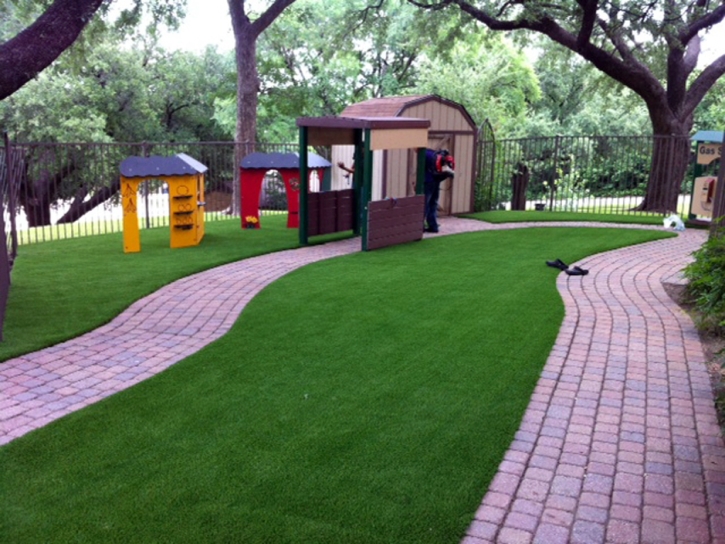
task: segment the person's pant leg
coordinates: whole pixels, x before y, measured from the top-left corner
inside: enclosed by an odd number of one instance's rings
[[[440,187],[438,183],[434,183],[425,186],[425,219],[429,230],[434,231],[438,231],[437,213],[437,209],[440,191]]]

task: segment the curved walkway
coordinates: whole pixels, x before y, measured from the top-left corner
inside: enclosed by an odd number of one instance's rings
[[[662,282],[681,282],[679,273],[706,237],[706,232],[689,230],[674,239],[663,240],[593,256],[577,264],[590,269],[588,277],[560,275],[557,282],[566,306],[566,317],[519,430],[464,539],[464,543],[612,543],[725,542],[725,451],[716,419],[704,355],[692,322],[666,295]],[[0,364],[0,445],[28,432],[156,374],[226,333],[249,300],[268,284],[302,265],[358,251],[359,238],[267,255],[223,266],[173,283],[134,304],[107,325],[73,340]],[[497,225],[446,217],[442,223],[444,233],[526,227],[532,224]],[[556,223],[541,223],[536,226],[561,226]]]

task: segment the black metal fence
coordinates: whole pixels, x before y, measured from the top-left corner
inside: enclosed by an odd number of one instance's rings
[[[478,174],[476,192],[476,211],[503,209],[510,210],[542,210],[620,214],[636,213],[632,210],[642,202],[649,179],[655,139],[651,136],[613,137],[563,137],[496,140],[490,131],[482,131],[478,156]],[[693,177],[691,168],[683,180],[678,203],[678,213],[687,216]]]
[[[297,144],[236,144],[229,142],[200,143],[62,144],[14,143],[0,150],[1,162],[12,156],[12,171],[3,165],[6,196],[3,203],[11,262],[19,245],[57,239],[122,231],[122,211],[119,192],[119,164],[128,156],[188,154],[207,166],[205,194],[207,221],[239,216],[238,164],[250,152],[295,152]],[[629,214],[642,201],[649,178],[654,142],[653,137],[563,137],[496,140],[491,130],[483,130],[479,137],[475,210],[508,209],[538,209]],[[140,190],[139,214],[142,229],[168,225],[168,198],[163,182],[151,180],[144,183]],[[284,185],[277,172],[270,171],[265,180],[260,205],[263,213],[279,213],[287,209]],[[680,214],[687,215],[693,175],[690,171],[683,182],[679,206]]]
[[[15,185],[17,189],[14,212],[18,244],[23,244],[103,233],[121,232],[123,212],[119,192],[119,164],[129,156],[173,155],[185,152],[209,168],[206,174],[206,220],[213,220],[238,216],[238,175],[240,159],[253,151],[268,152],[293,152],[298,150],[296,145],[257,144],[249,145],[225,142],[197,143],[67,144],[41,144],[33,143],[9,144],[16,159]],[[142,229],[169,225],[169,209],[165,183],[148,179],[140,189],[139,215]],[[283,182],[276,172],[270,172],[264,183],[261,203],[262,213],[278,213],[286,208]]]

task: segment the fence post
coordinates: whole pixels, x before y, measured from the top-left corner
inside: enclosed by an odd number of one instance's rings
[[[143,190],[145,210],[145,217],[146,229],[151,229],[150,217],[149,194],[149,186],[148,188],[149,181],[147,178],[143,183]],[[149,151],[148,145],[146,142],[142,142],[141,147],[143,157],[149,157],[150,152]]]
[[[3,138],[5,149],[5,175],[0,188],[0,233],[2,237],[0,240],[0,341],[3,341],[3,331],[6,307],[10,288],[10,259],[8,253],[6,227],[4,216],[4,196],[11,183],[11,159],[10,144],[7,132],[3,132]]]
[[[554,179],[552,179],[550,196],[549,201],[549,211],[554,211],[554,204],[556,189],[557,191],[556,181],[558,177],[558,163],[560,148],[561,137],[558,133],[555,138],[554,161],[553,165],[554,167]]]
[[[17,195],[17,190],[20,182],[17,178],[20,174],[16,174],[16,169],[20,167],[13,162],[13,153],[11,153],[11,143],[6,131],[3,133],[6,152],[6,162],[8,189],[8,200],[7,204],[9,213],[11,234],[11,246],[9,256],[11,265],[16,260],[18,249],[18,239],[16,223]]]
[[[725,224],[725,168],[722,162],[722,151],[718,172],[715,195],[713,205],[712,216],[712,220],[710,228],[710,236],[718,236],[720,230]],[[725,146],[725,132],[723,132],[723,146]]]

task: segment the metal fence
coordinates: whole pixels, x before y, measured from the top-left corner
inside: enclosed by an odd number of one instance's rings
[[[208,167],[206,175],[206,220],[212,220],[239,216],[238,167],[241,159],[251,152],[296,152],[297,144],[235,144],[231,142],[198,143],[65,144],[13,143],[0,151],[0,164],[5,170],[5,190],[12,188],[3,201],[8,245],[13,260],[17,245],[57,239],[122,231],[122,210],[119,192],[119,164],[129,156],[173,155],[184,152]],[[629,214],[642,201],[649,178],[653,148],[653,137],[563,137],[496,140],[490,127],[479,135],[475,210],[510,209],[537,209]],[[139,215],[142,228],[169,226],[169,210],[165,184],[150,179],[140,187]],[[260,205],[263,213],[281,213],[287,208],[284,185],[278,173],[270,171],[265,179]],[[689,172],[682,184],[679,213],[687,214],[693,174]],[[3,161],[13,156],[13,171],[6,169]]]
[[[477,175],[476,210],[544,210],[620,214],[637,213],[633,210],[642,202],[649,179],[655,138],[651,136],[562,137],[495,140],[491,131],[484,128],[481,133]],[[692,169],[694,163],[690,160],[691,164],[682,184],[677,212],[684,215],[688,213],[693,174]]]
[[[18,244],[23,244],[104,233],[121,232],[123,212],[119,192],[119,166],[124,159],[131,156],[172,155],[185,152],[209,168],[206,174],[206,220],[213,220],[238,216],[238,176],[240,159],[252,152],[293,152],[298,150],[297,145],[257,144],[249,145],[226,142],[197,143],[65,144],[14,143],[9,145],[16,159],[15,185],[17,189],[14,211],[5,203],[6,217],[13,215]],[[169,225],[168,191],[163,181],[147,180],[139,189],[139,215],[142,229]],[[265,178],[260,205],[263,213],[279,213],[287,207],[283,182],[277,173],[273,171]]]

